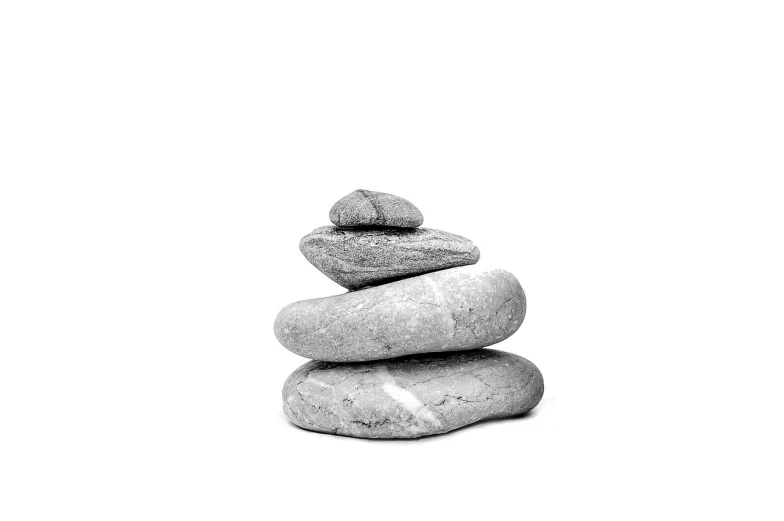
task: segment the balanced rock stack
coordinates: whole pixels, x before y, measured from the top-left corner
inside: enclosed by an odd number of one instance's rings
[[[281,344],[296,354],[313,359],[290,375],[283,387],[284,412],[292,423],[308,430],[364,438],[411,438],[447,432],[485,419],[522,415],[537,406],[543,394],[543,377],[535,365],[518,355],[482,348],[508,339],[522,324],[526,309],[526,297],[517,279],[508,271],[476,267],[480,250],[467,238],[445,232],[421,227],[423,216],[408,200],[385,193],[357,190],[334,204],[329,216],[335,226],[318,228],[300,240],[300,250],[307,259],[329,278],[351,291],[341,295],[295,302],[284,308],[275,319],[275,334]]]

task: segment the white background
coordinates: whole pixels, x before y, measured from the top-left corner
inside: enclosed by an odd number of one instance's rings
[[[659,519],[781,519],[782,476],[782,222],[784,119],[784,18],[780,2],[665,1],[649,2],[312,2],[39,2],[3,1],[0,12],[0,518],[6,520],[222,519]],[[287,375],[305,361],[277,344],[272,327],[277,311],[290,302],[344,291],[308,264],[298,251],[299,238],[327,221],[331,204],[357,187],[406,196],[423,211],[426,225],[469,237],[482,249],[481,264],[503,267],[517,276],[528,294],[528,315],[519,332],[498,347],[534,360],[546,377],[542,404],[526,419],[493,422],[414,442],[374,442],[309,433],[291,426],[282,414],[280,390]]]

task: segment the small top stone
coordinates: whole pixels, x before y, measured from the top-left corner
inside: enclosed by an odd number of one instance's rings
[[[423,217],[420,211],[411,203],[405,199],[391,194],[360,189],[353,192],[344,197],[334,204],[330,212],[329,217],[333,224],[340,227],[360,227],[365,226],[407,228],[416,228],[423,224]]]

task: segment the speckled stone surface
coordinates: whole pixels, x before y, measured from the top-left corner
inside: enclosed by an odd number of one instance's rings
[[[316,229],[300,240],[300,251],[313,265],[328,277],[347,289],[354,289],[383,283],[387,281],[448,268],[476,264],[480,256],[479,250],[470,240],[457,235],[433,229],[421,228],[408,230],[398,229],[344,229],[328,226]]]
[[[337,226],[348,227],[376,226],[410,228],[415,228],[422,225],[423,217],[420,211],[411,203],[405,199],[391,194],[359,189],[344,197],[334,204],[329,215],[331,222]]]
[[[277,316],[274,327],[276,336],[282,345],[297,354],[311,359],[337,362],[378,360],[420,353],[465,350],[492,345],[511,336],[522,324],[526,308],[525,294],[518,280],[508,271],[469,266],[440,271],[340,295],[296,302],[284,308]]]
[[[308,430],[362,438],[413,438],[447,432],[485,419],[517,416],[532,410],[541,400],[544,390],[543,376],[534,364],[518,355],[489,349],[431,355],[421,355],[361,364],[341,364],[313,361],[302,366],[289,376],[283,387],[283,405],[285,413],[292,423]]]

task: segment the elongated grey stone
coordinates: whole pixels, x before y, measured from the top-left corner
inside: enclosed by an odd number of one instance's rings
[[[357,289],[365,286],[378,284],[408,276],[454,267],[474,264],[478,262],[480,255],[479,249],[469,240],[457,235],[433,229],[419,228],[410,230],[394,229],[348,229],[327,226],[318,228],[301,239],[300,251],[314,266],[331,279],[347,289]]]
[[[275,320],[275,334],[282,345],[296,354],[312,359],[337,362],[378,360],[420,353],[466,350],[492,345],[511,336],[522,324],[526,308],[525,294],[517,279],[508,271],[471,266],[445,270],[336,296],[295,302],[282,309]]]
[[[290,375],[283,387],[283,410],[292,423],[308,430],[364,438],[413,438],[447,432],[485,419],[518,416],[532,410],[541,400],[544,390],[543,376],[533,363],[515,354],[488,349],[463,352],[416,356],[359,364],[342,364],[314,361],[305,364]]]
[[[410,228],[415,228],[422,225],[423,217],[420,211],[411,203],[405,199],[391,194],[360,189],[349,194],[338,201],[333,205],[329,215],[330,219],[336,226],[347,227],[376,226]]]

